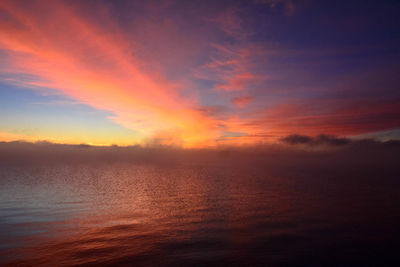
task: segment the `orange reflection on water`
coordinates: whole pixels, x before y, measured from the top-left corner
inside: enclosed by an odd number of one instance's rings
[[[230,253],[226,248],[227,243],[242,245],[250,240],[246,228],[250,222],[248,218],[264,214],[267,205],[271,211],[278,208],[282,210],[286,204],[284,199],[270,198],[258,189],[257,181],[236,179],[234,174],[223,167],[206,168],[202,167],[178,167],[131,166],[127,164],[116,164],[105,166],[61,166],[28,171],[37,178],[29,186],[32,193],[28,197],[46,210],[61,216],[32,223],[31,228],[42,229],[41,233],[31,235],[22,248],[15,250],[20,259],[17,264],[38,265],[72,265],[96,262],[116,262],[128,260],[154,260],[154,255],[158,255],[156,260],[175,260],[187,257],[203,257],[205,252],[195,252],[201,249],[212,250],[216,257],[228,257]],[[224,177],[228,174],[233,176],[231,180]],[[25,186],[20,182],[19,192]],[[260,204],[260,197],[265,199]]]
[[[26,266],[66,266],[86,264],[111,265],[144,265],[241,264],[279,263],[286,262],[293,257],[311,257],[316,249],[321,249],[335,242],[343,242],[352,238],[363,241],[368,235],[373,241],[388,237],[382,234],[382,229],[393,234],[388,226],[382,228],[382,223],[389,222],[387,209],[374,209],[378,202],[370,203],[371,196],[382,198],[371,181],[364,183],[355,176],[332,176],[328,179],[321,179],[323,172],[298,167],[294,169],[253,164],[243,166],[239,162],[222,164],[140,164],[124,163],[102,164],[88,163],[84,164],[34,165],[1,170],[2,182],[0,189],[2,238],[8,241],[0,250],[7,257],[1,260],[3,264]],[[366,221],[367,231],[354,232],[354,226]],[[381,222],[377,224],[370,218],[382,218]],[[375,233],[369,229],[381,229]]]

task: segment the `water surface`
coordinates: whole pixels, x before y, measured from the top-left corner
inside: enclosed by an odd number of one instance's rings
[[[374,168],[351,169],[334,166],[316,169],[305,167],[281,166],[273,167],[262,164],[140,164],[122,163],[99,164],[93,163],[0,165],[0,263],[5,265],[36,266],[114,265],[154,266],[211,265],[327,266],[350,265],[391,265],[398,260],[396,246],[400,236],[399,227],[400,201],[397,178],[394,173]]]

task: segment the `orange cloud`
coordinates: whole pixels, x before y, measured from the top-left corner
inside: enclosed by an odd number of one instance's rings
[[[12,1],[1,1],[0,8],[7,13],[9,20],[0,25],[1,38],[0,47],[8,52],[9,57],[8,66],[8,71],[27,73],[37,76],[40,80],[30,85],[53,88],[84,103],[96,108],[113,112],[112,119],[126,127],[140,132],[144,139],[153,136],[158,136],[160,132],[167,132],[176,133],[180,138],[183,145],[188,146],[200,145],[216,138],[219,134],[214,121],[196,110],[197,104],[195,100],[181,97],[178,86],[168,81],[159,74],[154,75],[146,72],[141,69],[142,62],[130,52],[135,50],[128,41],[123,38],[123,34],[118,32],[111,33],[76,14],[74,8],[55,1],[43,3],[37,2],[31,5],[32,10],[23,7]],[[47,12],[40,16],[36,12],[40,12],[45,8]]]
[[[38,140],[37,137],[27,135],[10,133],[6,132],[0,132],[0,141],[2,142],[6,142],[19,140],[30,141],[36,141]]]

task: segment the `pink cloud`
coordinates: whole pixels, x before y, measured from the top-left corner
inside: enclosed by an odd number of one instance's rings
[[[244,108],[245,107],[253,101],[253,97],[249,96],[245,96],[243,97],[234,97],[232,100],[232,102],[236,105],[241,108]]]
[[[234,74],[229,77],[226,81],[226,83],[220,83],[216,85],[216,89],[221,89],[227,91],[241,91],[243,90],[253,82],[256,77],[253,74],[249,73],[237,73],[239,74]]]

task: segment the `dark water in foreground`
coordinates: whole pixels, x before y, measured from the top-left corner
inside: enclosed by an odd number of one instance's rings
[[[393,266],[399,263],[397,246],[399,241],[400,209],[399,183],[394,173],[375,168],[339,170],[335,167],[317,169],[283,167],[272,169],[256,164],[222,166],[212,165],[137,165],[125,163],[96,165],[88,164],[0,166],[0,263],[6,265],[35,266],[102,265],[148,266],[217,265],[319,266],[368,265],[380,265]]]

